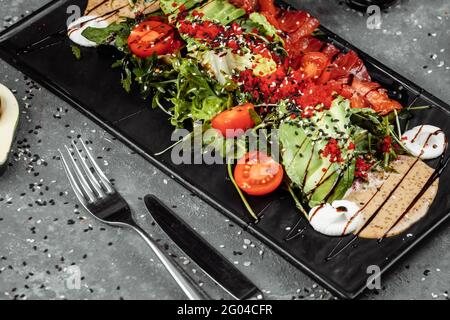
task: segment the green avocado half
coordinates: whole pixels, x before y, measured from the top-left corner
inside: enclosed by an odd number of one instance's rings
[[[19,119],[19,106],[17,101],[13,93],[7,88],[0,83],[0,176],[5,172],[8,165],[8,158],[14,138],[18,123]]]

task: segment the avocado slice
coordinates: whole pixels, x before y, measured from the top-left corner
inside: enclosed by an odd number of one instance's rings
[[[239,18],[245,15],[246,13],[245,9],[235,7],[235,6],[225,0],[213,0],[202,6],[198,11],[204,14],[203,18],[207,20],[219,22],[221,24],[226,25]]]
[[[15,97],[11,91],[4,86],[0,84],[0,176],[5,172],[8,164],[8,158],[14,138],[15,133],[17,126],[19,118],[19,108],[18,103]]]
[[[329,199],[340,199],[351,185],[354,177],[354,163],[348,150],[341,149],[343,158],[348,160],[344,163],[332,163],[328,157],[322,157],[321,153],[331,138],[347,143],[350,138],[352,131],[350,120],[351,111],[349,101],[339,97],[334,100],[330,109],[316,112],[312,118],[306,119],[301,118],[285,120],[280,127],[280,140],[282,147],[283,164],[286,172],[290,179],[301,191],[302,198],[308,201],[310,206],[313,207]]]
[[[280,140],[282,144],[282,155],[283,163],[286,173],[294,184],[298,186],[302,186],[305,178],[305,170],[300,168],[306,168],[308,160],[312,151],[312,143],[302,128],[294,123],[288,122],[283,122],[280,126]]]

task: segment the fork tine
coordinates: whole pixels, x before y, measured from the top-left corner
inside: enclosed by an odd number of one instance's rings
[[[96,198],[92,190],[88,184],[86,180],[78,166],[69,148],[68,148],[66,144],[65,147],[68,153],[75,171],[75,173],[78,179],[81,184],[81,186],[88,198],[89,202],[90,203],[94,202]]]
[[[59,154],[60,152],[61,159],[63,163],[63,167],[65,171],[71,186],[74,191],[75,194],[79,200],[83,205],[86,203],[86,199],[84,195],[74,177],[64,156],[60,149],[58,149]]]
[[[85,152],[95,171],[99,177],[101,181],[109,193],[114,193],[115,191],[112,185],[109,180],[105,175],[96,162],[82,139],[79,139],[83,147]]]
[[[89,181],[94,188],[97,193],[101,198],[105,198],[105,193],[102,189],[100,185],[88,166],[85,157],[82,156],[80,151],[75,142],[76,141],[72,141],[72,147],[75,149],[79,159],[81,160],[81,162],[83,169],[86,174]]]

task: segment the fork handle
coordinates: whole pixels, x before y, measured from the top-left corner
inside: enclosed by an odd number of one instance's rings
[[[142,229],[138,226],[129,226],[134,230],[144,239],[147,244],[153,251],[186,295],[189,300],[205,300],[206,296],[202,292],[185,273],[173,260],[166,252],[162,250],[156,242]]]

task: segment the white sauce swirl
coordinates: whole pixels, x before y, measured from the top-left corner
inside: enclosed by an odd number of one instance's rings
[[[330,204],[326,204],[312,208],[309,214],[310,222],[311,225],[316,231],[329,236],[343,236],[355,232],[363,222],[359,207],[353,202],[345,200],[337,200]]]
[[[419,157],[423,160],[427,160],[436,158],[442,155],[445,150],[446,140],[444,132],[439,128],[434,126],[428,125],[420,125],[422,126],[417,126],[405,132],[402,138],[403,145],[414,157]]]
[[[75,43],[81,46],[86,47],[95,47],[98,45],[94,42],[89,40],[82,35],[82,33],[85,29],[89,27],[98,28],[104,28],[108,27],[109,23],[103,19],[96,16],[84,16],[71,23],[68,27],[68,34],[70,39]]]

